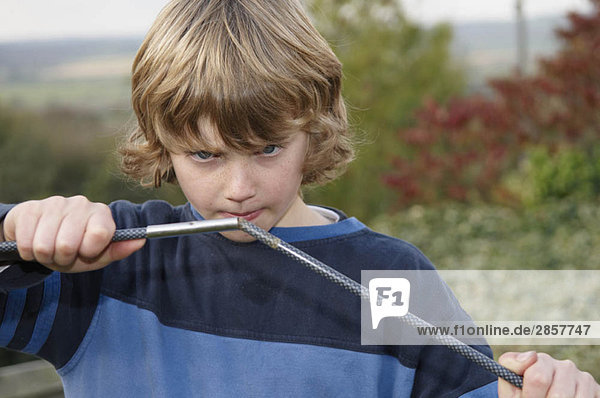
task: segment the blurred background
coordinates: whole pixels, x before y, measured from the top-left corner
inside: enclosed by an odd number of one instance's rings
[[[375,229],[415,243],[441,269],[600,269],[600,11],[600,0],[498,0],[494,2],[460,0],[304,0],[315,23],[345,66],[344,90],[353,129],[360,141],[357,158],[343,177],[327,186],[306,189],[306,201],[338,207]],[[177,205],[185,200],[174,185],[155,190],[143,189],[120,175],[114,149],[132,121],[129,93],[130,68],[138,46],[166,0],[129,0],[75,1],[2,0],[0,15],[0,202],[11,203],[54,195],[83,194],[96,201],[166,199]],[[540,349],[561,359],[568,358],[600,380],[600,350],[594,346],[494,347],[496,356],[510,349]],[[5,350],[0,352],[0,366],[22,366],[23,372],[40,370],[24,363],[34,358]],[[0,368],[0,390],[10,374],[15,387],[15,367]]]

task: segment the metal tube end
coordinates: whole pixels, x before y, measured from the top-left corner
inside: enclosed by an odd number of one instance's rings
[[[147,226],[147,237],[150,238],[165,237],[206,232],[215,232],[240,229],[239,218],[232,217],[230,218],[205,220],[201,220],[168,224],[153,225]]]

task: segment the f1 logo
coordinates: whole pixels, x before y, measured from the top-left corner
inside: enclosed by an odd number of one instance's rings
[[[374,278],[369,281],[369,293],[372,323],[373,329],[377,329],[380,322],[383,318],[390,317],[401,317],[406,315],[409,309],[410,289],[410,282],[404,278]]]

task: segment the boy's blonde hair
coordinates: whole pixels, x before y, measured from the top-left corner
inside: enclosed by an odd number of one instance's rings
[[[160,186],[162,181],[176,181],[168,153],[207,148],[198,129],[199,120],[208,120],[226,145],[239,150],[256,150],[265,146],[284,142],[291,132],[301,130],[309,134],[309,147],[305,162],[303,184],[322,184],[336,177],[354,156],[347,124],[346,110],[341,94],[341,64],[327,43],[312,25],[299,2],[295,0],[174,0],[165,7],[150,30],[134,61],[132,83],[132,102],[138,123],[121,149],[123,171],[147,185]]]

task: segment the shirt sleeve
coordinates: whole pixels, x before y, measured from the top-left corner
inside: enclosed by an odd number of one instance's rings
[[[50,362],[59,370],[73,358],[90,327],[100,303],[100,297],[105,279],[109,275],[119,280],[119,269],[133,269],[134,255],[120,262],[121,268],[108,267],[93,271],[77,273],[62,273],[51,270],[37,263],[19,262],[12,264],[0,273],[0,346],[35,355]],[[110,205],[117,227],[124,228],[174,221],[173,208],[168,204],[156,201],[138,205],[123,201],[118,201]],[[0,221],[9,212],[11,205],[0,205]]]
[[[96,309],[102,280],[102,271],[96,271],[77,274],[62,274],[51,270],[38,263],[20,261],[13,264],[4,264],[0,273],[0,346],[13,350],[35,355],[49,361],[58,368],[66,363],[76,351],[88,328]],[[0,204],[0,222],[13,206]]]

